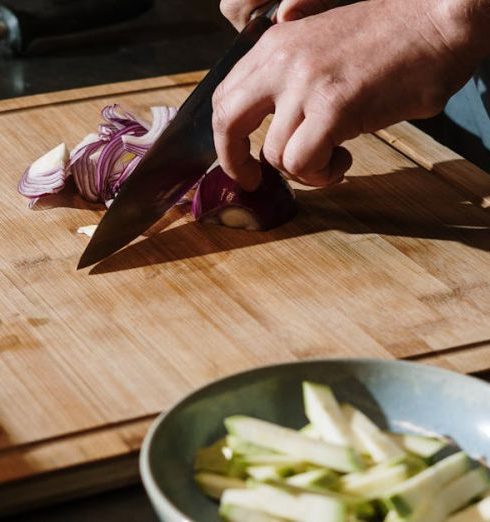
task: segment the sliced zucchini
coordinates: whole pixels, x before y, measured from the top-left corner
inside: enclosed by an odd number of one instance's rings
[[[219,473],[226,473],[229,466],[229,462],[225,457],[222,449],[226,446],[226,442],[223,437],[210,446],[201,448],[197,450],[194,462],[194,470],[198,471],[203,470]]]
[[[409,469],[405,463],[392,466],[388,466],[383,468],[369,470],[365,472],[360,472],[344,475],[340,480],[341,486],[341,490],[347,493],[363,496],[370,499],[377,498],[383,496],[385,492],[394,486],[407,480],[410,476]]]
[[[201,448],[197,451],[194,463],[194,470],[220,474],[225,475],[240,477],[244,475],[246,465],[238,458],[234,457],[230,454],[228,456],[232,458],[227,458],[226,453],[227,448],[225,439],[220,439],[215,443],[207,447]]]
[[[303,471],[309,465],[303,460],[294,458],[288,455],[275,453],[270,453],[266,454],[262,454],[244,455],[239,458],[246,466],[263,465],[289,466],[295,468],[299,472]]]
[[[301,434],[309,437],[315,439],[321,439],[320,433],[317,430],[311,423],[306,425],[301,429],[299,431]]]
[[[273,452],[269,449],[246,441],[241,438],[230,434],[225,438],[226,442],[226,447],[230,449],[233,454],[245,456],[255,455],[272,454]]]
[[[488,490],[490,486],[490,478],[487,469],[479,467],[470,471],[449,483],[443,488],[438,496],[438,500],[444,507],[446,517],[461,508],[474,499]]]
[[[382,500],[385,505],[388,509],[396,510],[401,517],[406,517],[410,515],[414,512],[446,484],[460,476],[468,470],[470,465],[470,460],[464,452],[459,452],[437,463],[391,489]]]
[[[230,477],[213,473],[202,472],[195,474],[195,481],[203,492],[210,497],[219,500],[226,489],[234,488],[235,489],[246,488],[246,482],[234,477]]]
[[[303,382],[303,395],[305,412],[306,416],[314,428],[325,442],[343,446],[352,447],[353,445],[350,428],[330,387],[309,382]]]
[[[285,480],[285,483],[291,486],[307,490],[321,492],[327,490],[332,491],[337,489],[339,485],[339,478],[338,474],[331,470],[323,468],[311,470],[291,476]]]
[[[286,519],[269,515],[266,513],[237,506],[228,504],[221,504],[219,511],[220,516],[225,520],[229,522],[286,522]]]
[[[332,445],[319,440],[311,439],[291,429],[282,427],[262,420],[244,416],[235,416],[225,419],[225,424],[230,434],[235,435],[255,445],[261,445],[274,451],[286,454],[298,459],[342,472],[349,472],[362,469],[362,463],[357,453],[351,448]]]
[[[347,522],[347,509],[341,502],[323,495],[302,492],[294,493],[287,492],[282,489],[273,486],[260,484],[250,489],[228,489],[223,494],[222,499],[223,505],[232,505],[263,512],[269,515],[299,522],[317,522],[321,521],[336,522]]]
[[[291,466],[275,465],[260,465],[256,466],[251,466],[247,467],[246,472],[249,476],[255,480],[260,481],[279,481],[295,473],[295,468]]]
[[[475,505],[469,507],[461,511],[450,516],[447,520],[447,522],[490,522],[490,496],[489,496],[479,502]]]
[[[407,453],[362,412],[349,405],[344,404],[341,409],[348,421],[351,430],[359,442],[371,457],[374,462],[378,463],[403,456]]]
[[[364,518],[370,519],[375,515],[376,511],[372,503],[367,499],[357,496],[337,492],[328,488],[315,486],[313,483],[308,484],[306,480],[295,481],[291,482],[286,480],[281,483],[276,483],[275,486],[290,493],[296,494],[299,492],[308,492],[320,494],[338,502],[345,506],[347,509],[348,513]]]
[[[468,503],[489,488],[489,478],[487,470],[482,468],[478,468],[464,474],[450,482],[437,493],[434,498],[427,499],[423,505],[410,518],[410,522],[444,522],[448,516],[452,513],[468,504]]]
[[[448,446],[449,443],[446,439],[412,434],[399,434],[392,433],[387,434],[394,442],[407,451],[424,459],[429,460],[435,455]]]

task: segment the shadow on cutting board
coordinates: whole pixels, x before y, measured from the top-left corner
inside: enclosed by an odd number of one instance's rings
[[[490,210],[480,207],[481,200],[490,194],[482,194],[480,199],[475,196],[471,199],[432,174],[419,167],[398,170],[380,175],[352,177],[340,185],[330,189],[296,190],[300,210],[296,218],[285,226],[268,232],[252,232],[190,222],[164,231],[131,245],[102,262],[92,269],[91,274],[100,274],[159,264],[233,250],[331,230],[339,231],[353,235],[377,234],[383,236],[392,236],[450,241],[465,244],[484,251],[490,251]],[[446,170],[462,160],[444,163]]]
[[[16,445],[5,428],[4,428],[0,422],[0,499],[2,496],[2,491],[6,484],[19,477],[29,476],[34,474],[36,467],[26,459],[22,452],[15,449]],[[3,507],[0,503],[0,513]],[[0,407],[0,418],[2,412]]]

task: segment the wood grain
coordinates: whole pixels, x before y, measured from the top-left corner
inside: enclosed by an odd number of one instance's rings
[[[116,95],[153,90],[179,85],[194,84],[202,79],[207,71],[196,71],[187,73],[163,76],[148,79],[136,80],[99,85],[82,88],[71,89],[60,91],[0,100],[0,113],[5,112],[28,108],[45,106],[86,99],[94,99],[100,97],[106,97],[110,95]]]
[[[175,79],[153,80],[121,90],[73,93],[11,104],[0,116],[0,147],[10,153],[0,156],[0,421],[0,482],[10,489],[17,482],[135,452],[150,419],[196,387],[239,370],[282,361],[323,357],[417,358],[465,372],[490,369],[487,347],[450,354],[452,347],[490,342],[490,306],[488,273],[490,268],[490,214],[476,195],[487,189],[483,181],[454,183],[451,175],[433,175],[462,168],[463,159],[444,156],[429,161],[431,144],[415,159],[397,142],[385,143],[380,137],[365,135],[347,144],[356,159],[346,182],[331,190],[307,190],[296,187],[300,211],[294,222],[269,233],[241,232],[193,223],[184,212],[175,211],[159,225],[161,232],[140,240],[90,271],[76,272],[75,267],[88,239],[75,233],[79,226],[97,223],[103,213],[67,193],[55,201],[59,206],[48,211],[31,211],[15,190],[19,176],[29,163],[63,140],[71,147],[98,124],[101,107],[116,100],[131,110],[148,116],[151,104],[179,105],[192,88],[196,76],[179,76],[185,86],[175,86]],[[253,137],[256,151],[264,137],[264,127]],[[132,446],[120,434],[134,428]]]
[[[420,130],[406,122],[402,122],[375,133],[382,139],[423,167],[457,188],[468,196],[473,203],[485,207],[490,207],[490,175],[485,172],[453,151],[444,146]]]

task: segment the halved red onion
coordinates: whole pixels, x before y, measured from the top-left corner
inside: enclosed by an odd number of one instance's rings
[[[50,194],[54,194],[61,191],[65,185],[65,180],[67,176],[67,171],[66,167],[68,159],[68,150],[65,144],[63,142],[37,160],[25,171],[18,184],[18,191],[23,195],[31,199],[31,207],[34,199]]]
[[[262,181],[258,188],[253,192],[245,191],[218,166],[211,170],[201,179],[192,203],[192,212],[195,218],[202,222],[211,223],[249,230],[268,230],[281,225],[293,218],[297,211],[294,193],[282,175],[261,157]]]

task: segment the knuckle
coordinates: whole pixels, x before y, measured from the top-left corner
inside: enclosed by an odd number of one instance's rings
[[[229,111],[225,102],[226,98],[223,92],[224,91],[223,87],[219,86],[212,97],[213,113],[212,119],[214,131],[220,134],[225,134],[230,127]]]
[[[341,83],[333,79],[331,79],[327,84],[322,86],[314,91],[314,100],[322,110],[326,110],[333,115],[340,115],[345,112],[349,104],[347,99],[346,92],[343,91]]]
[[[219,7],[221,12],[227,19],[231,20],[235,18],[237,13],[237,8],[236,4],[237,3],[232,0],[221,0]]]
[[[277,67],[282,69],[286,67],[289,67],[292,61],[292,56],[291,49],[287,48],[279,48],[274,51],[274,60]]]
[[[305,169],[305,164],[300,155],[296,151],[288,154],[285,154],[282,160],[284,169],[288,172],[291,176],[301,178],[306,177],[308,173]]]
[[[337,133],[346,127],[346,122],[350,121],[349,115],[354,109],[354,100],[346,95],[337,87],[325,87],[317,90],[313,92],[309,105],[307,109],[309,114],[313,115],[321,119],[323,123],[324,130],[330,134],[337,137]]]
[[[298,76],[302,79],[308,82],[317,75],[318,66],[318,62],[313,59],[312,57],[307,55],[308,56],[302,56],[296,68]]]
[[[283,170],[283,151],[280,151],[277,146],[272,143],[267,139],[263,147],[263,153],[267,162],[271,164],[275,168],[279,170]]]
[[[282,49],[283,33],[283,28],[279,25],[273,25],[263,34],[258,43],[256,47],[260,48],[263,52],[264,48],[266,50]]]

